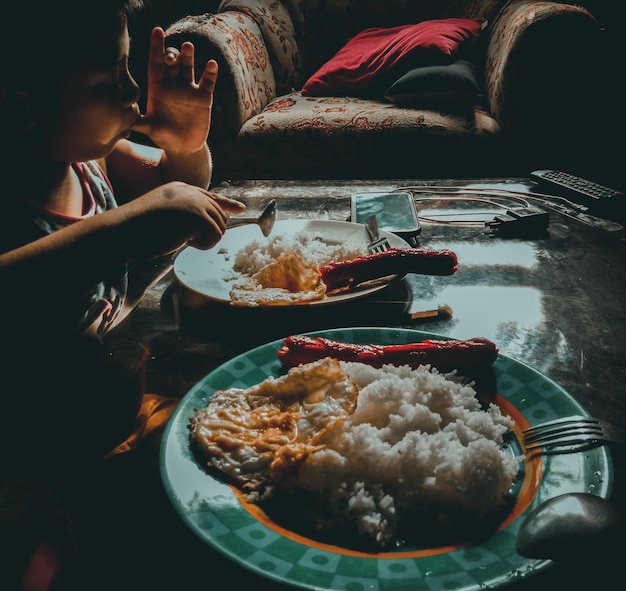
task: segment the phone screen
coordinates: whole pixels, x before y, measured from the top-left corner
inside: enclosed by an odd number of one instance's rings
[[[407,234],[414,235],[420,232],[420,224],[412,194],[406,192],[373,192],[369,193],[359,193],[352,195],[352,212],[351,219],[358,223],[363,223],[371,215],[376,215],[379,228],[383,230],[399,234]]]

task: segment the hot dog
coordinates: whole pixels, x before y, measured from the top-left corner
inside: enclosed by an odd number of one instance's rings
[[[391,275],[414,273],[429,275],[451,275],[457,270],[458,260],[456,254],[449,250],[411,249],[390,248],[386,251],[371,254],[333,263],[320,267],[320,272],[328,293],[338,289],[354,286],[367,281]]]
[[[429,364],[442,372],[448,372],[454,370],[478,369],[491,366],[497,358],[498,350],[495,344],[486,338],[478,337],[465,340],[435,340],[427,339],[420,342],[398,345],[355,344],[333,340],[321,337],[312,337],[301,335],[292,335],[284,339],[284,343],[278,352],[279,359],[286,367],[293,367],[327,357],[332,357],[342,361],[351,361],[364,363],[381,368],[384,364],[417,366]]]

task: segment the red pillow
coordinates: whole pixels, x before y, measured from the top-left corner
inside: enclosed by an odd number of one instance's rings
[[[401,63],[408,68],[436,64],[456,54],[463,43],[478,36],[482,28],[482,21],[477,19],[449,18],[447,19],[423,21],[417,24],[402,25],[390,28],[369,28],[356,35],[312,76],[308,80],[302,89],[302,94],[306,96],[327,96],[342,93],[352,93],[364,90],[384,74]]]

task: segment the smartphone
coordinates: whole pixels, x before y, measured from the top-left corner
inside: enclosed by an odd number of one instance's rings
[[[421,226],[412,193],[398,191],[392,192],[365,192],[353,194],[351,198],[351,221],[362,224],[371,214],[376,216],[379,229],[394,233],[405,239],[414,239],[421,231]]]

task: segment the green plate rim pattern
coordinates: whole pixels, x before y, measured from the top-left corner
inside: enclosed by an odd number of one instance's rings
[[[439,554],[416,557],[394,557],[394,553],[366,556],[337,552],[286,537],[255,519],[239,502],[230,487],[210,477],[195,460],[189,447],[188,421],[196,408],[204,406],[215,390],[233,387],[248,388],[271,375],[280,376],[284,371],[276,353],[284,340],[279,339],[236,356],[205,376],[184,396],[166,427],[161,447],[161,476],[166,491],[175,509],[186,524],[198,537],[231,560],[263,577],[307,590],[432,591],[445,590],[472,591],[503,586],[544,570],[552,561],[525,558],[517,553],[515,539],[524,516],[544,500],[565,492],[593,492],[606,499],[610,496],[613,479],[613,466],[609,450],[603,446],[577,453],[543,456],[543,475],[538,491],[526,511],[480,546],[463,547]],[[494,366],[499,394],[509,401],[531,425],[567,414],[590,414],[559,385],[528,365],[499,354]],[[448,337],[412,329],[369,327],[354,327],[309,332],[304,334],[358,343],[405,344],[431,338],[444,340]]]

